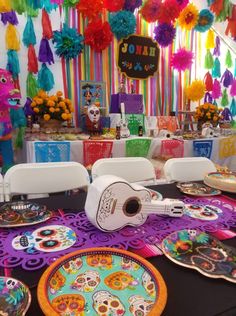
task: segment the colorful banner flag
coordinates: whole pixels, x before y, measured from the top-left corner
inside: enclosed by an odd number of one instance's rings
[[[213,140],[198,140],[197,141],[193,141],[193,153],[195,157],[205,157],[210,159],[212,151]]]
[[[147,157],[151,143],[151,139],[144,139],[140,138],[142,139],[135,139],[127,140],[126,143],[126,156],[129,157]]]
[[[219,145],[219,158],[222,159],[230,157],[236,155],[236,136],[232,136],[220,140]]]
[[[35,156],[36,162],[57,162],[70,161],[70,142],[50,142],[46,141],[48,142],[35,142]]]

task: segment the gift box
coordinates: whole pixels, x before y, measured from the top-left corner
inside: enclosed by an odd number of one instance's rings
[[[143,96],[140,94],[133,94],[120,93],[116,94],[112,94],[111,96],[111,100],[110,113],[121,113],[120,106],[121,102],[125,104],[125,113],[128,114],[143,114]]]

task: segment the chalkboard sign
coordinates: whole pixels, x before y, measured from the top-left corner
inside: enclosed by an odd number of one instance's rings
[[[132,35],[122,40],[119,45],[118,62],[118,66],[121,72],[126,74],[128,77],[136,79],[145,79],[149,77],[154,75],[158,68],[160,50],[158,44],[150,37]]]

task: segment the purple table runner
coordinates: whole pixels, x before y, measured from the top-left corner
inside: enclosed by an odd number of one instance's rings
[[[236,203],[232,200],[223,197],[203,198],[192,198],[186,197],[182,200],[188,205],[193,205],[194,208],[188,207],[185,215],[180,218],[163,217],[151,214],[145,224],[139,227],[126,227],[119,231],[111,233],[101,232],[89,222],[84,212],[74,213],[64,213],[63,211],[55,212],[54,216],[49,220],[43,223],[32,226],[0,230],[0,267],[9,268],[14,268],[20,266],[24,269],[33,271],[50,264],[58,258],[73,251],[86,248],[103,246],[126,249],[130,248],[140,250],[147,244],[153,245],[158,244],[168,235],[176,230],[189,229],[198,229],[202,231],[210,233],[222,229],[228,229],[231,227],[236,227]],[[30,249],[18,250],[12,247],[12,241],[18,236],[30,236],[36,229],[53,225],[60,225],[68,227],[72,229],[76,235],[76,242],[68,248],[55,252],[44,252],[33,248]],[[204,217],[205,215],[205,220],[198,218],[199,214]]]

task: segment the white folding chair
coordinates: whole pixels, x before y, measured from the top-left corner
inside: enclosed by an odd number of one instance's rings
[[[30,195],[52,193],[67,191],[88,186],[90,182],[88,173],[85,167],[81,164],[77,162],[51,162],[47,163],[26,163],[14,165],[6,173],[4,177],[4,190],[5,200],[9,202],[13,195],[21,195],[23,194]]]
[[[154,166],[152,164],[148,159],[140,157],[119,157],[117,158],[105,158],[97,160],[92,167],[91,173],[92,175],[92,180],[102,175],[115,175],[120,177],[132,183],[137,182],[141,182],[144,184],[150,182],[155,183],[156,178]]]
[[[4,197],[3,184],[3,177],[1,173],[0,174],[0,202],[3,202],[4,201]]]
[[[163,168],[166,179],[170,181],[199,181],[204,179],[205,174],[216,171],[216,168],[213,162],[207,158],[203,157],[186,157],[182,158],[172,158],[166,161]]]

